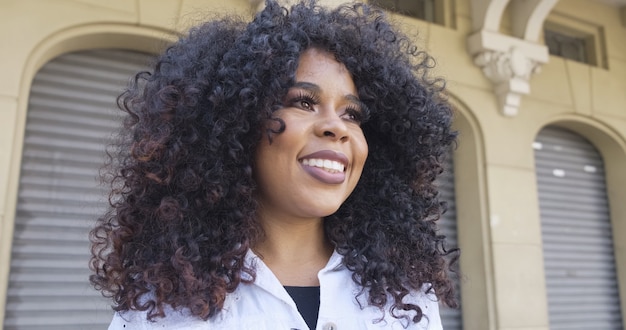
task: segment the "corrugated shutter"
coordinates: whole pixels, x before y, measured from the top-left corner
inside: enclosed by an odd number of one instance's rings
[[[450,249],[458,247],[457,238],[457,220],[455,202],[455,194],[454,177],[452,152],[450,152],[450,156],[446,158],[445,171],[438,180],[439,188],[442,200],[447,202],[447,211],[438,222],[438,226],[442,234],[446,235],[446,248]],[[461,309],[451,309],[444,306],[440,311],[444,330],[462,330],[462,320]],[[460,298],[460,290],[458,274],[451,273],[453,277],[457,282],[457,290]]]
[[[120,50],[99,50],[64,55],[46,64],[37,74],[32,85],[28,110],[16,216],[9,285],[4,326],[5,330],[65,329],[105,329],[112,316],[110,303],[91,287],[88,281],[89,272],[88,268],[89,252],[88,232],[106,206],[105,190],[99,186],[98,172],[104,161],[104,149],[107,141],[119,125],[119,111],[115,111],[115,100],[133,73],[139,71],[149,60],[148,55]]]
[[[622,329],[622,321],[620,303],[613,248],[612,231],[610,221],[603,163],[602,157],[590,142],[578,135],[562,128],[548,127],[540,132],[534,144],[537,179],[538,183],[544,258],[549,309],[550,330],[565,329]]]

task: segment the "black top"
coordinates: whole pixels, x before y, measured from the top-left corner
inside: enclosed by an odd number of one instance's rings
[[[304,319],[310,330],[316,328],[320,304],[320,286],[312,287],[306,287],[286,286],[284,287],[295,303],[298,310]]]

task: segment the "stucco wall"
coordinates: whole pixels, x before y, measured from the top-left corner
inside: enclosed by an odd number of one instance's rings
[[[626,117],[626,27],[623,9],[584,0],[569,0],[558,3],[552,12],[600,26],[605,40],[607,68],[595,67],[552,56],[539,73],[531,78],[531,93],[524,96],[517,117],[505,117],[500,113],[491,83],[473,62],[467,51],[467,36],[473,31],[469,2],[458,0],[454,2],[455,29],[394,15],[398,24],[428,50],[438,63],[435,73],[447,79],[452,101],[459,111],[456,125],[460,132],[460,143],[455,155],[459,241],[462,251],[461,265],[465,278],[463,285],[463,308],[465,329],[549,329],[543,262],[539,211],[532,144],[537,133],[547,125],[559,125],[570,128],[592,141],[605,158],[623,311],[626,300],[626,204]],[[52,58],[71,51],[96,48],[119,48],[156,52],[191,25],[217,13],[234,11],[249,18],[258,6],[249,0],[105,0],[5,0],[0,3],[0,71],[2,75],[0,82],[0,320],[3,319],[22,145],[30,84],[38,69]],[[341,2],[328,0],[328,5]]]

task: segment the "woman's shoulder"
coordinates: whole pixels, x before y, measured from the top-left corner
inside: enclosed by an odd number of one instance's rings
[[[235,291],[227,295],[220,313],[206,321],[194,316],[187,309],[174,309],[168,306],[164,308],[165,317],[157,317],[151,321],[147,319],[147,312],[129,311],[116,313],[108,330],[122,330],[135,329],[142,330],[165,329],[253,329],[257,330],[289,328],[305,329],[304,322],[299,315],[297,308],[283,287],[261,260],[255,259],[253,254],[249,254],[247,260],[255,266],[257,276],[254,282],[240,284]],[[330,259],[328,264],[318,275],[321,285],[319,318],[320,324],[336,324],[338,329],[420,329],[437,330],[441,329],[438,301],[436,296],[429,285],[425,285],[419,290],[413,290],[403,298],[403,302],[414,304],[420,307],[424,316],[421,322],[414,324],[406,318],[394,318],[391,314],[391,296],[388,304],[383,310],[368,304],[368,292],[357,285],[352,278],[353,273],[343,265],[341,256],[336,253]],[[394,314],[402,314],[402,311],[395,311]]]

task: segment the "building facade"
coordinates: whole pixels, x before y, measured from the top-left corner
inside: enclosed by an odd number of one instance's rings
[[[446,79],[451,102],[455,106],[459,143],[454,151],[450,193],[446,193],[454,210],[446,221],[461,247],[461,311],[447,315],[450,329],[521,330],[571,329],[576,325],[588,329],[625,329],[626,299],[626,2],[607,0],[481,0],[379,1],[399,27],[435,58],[437,65],[433,73]],[[102,162],[105,142],[115,129],[115,97],[130,76],[189,27],[220,13],[232,13],[251,18],[262,4],[254,0],[51,0],[7,0],[0,2],[0,160],[0,329],[99,329],[112,317],[104,302],[87,284],[88,232],[106,199],[97,186],[98,164]],[[323,5],[334,6],[343,1],[324,0]]]

